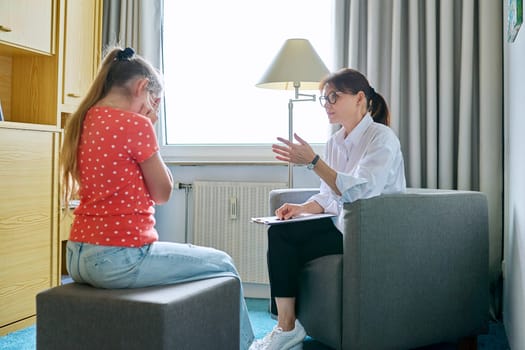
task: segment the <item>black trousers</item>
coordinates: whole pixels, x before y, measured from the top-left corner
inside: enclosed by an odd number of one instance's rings
[[[307,262],[322,256],[336,254],[342,254],[343,250],[342,234],[335,226],[330,218],[275,225],[270,226],[268,230],[268,246],[267,259],[272,300],[272,313],[276,314],[276,309],[274,303],[274,297],[297,297],[299,279],[299,273],[302,268]]]

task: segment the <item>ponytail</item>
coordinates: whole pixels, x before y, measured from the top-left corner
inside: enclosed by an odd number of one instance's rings
[[[383,124],[390,127],[390,115],[388,107],[384,98],[371,87],[369,89],[369,95],[367,96],[368,104],[368,111],[372,117],[375,122]]]

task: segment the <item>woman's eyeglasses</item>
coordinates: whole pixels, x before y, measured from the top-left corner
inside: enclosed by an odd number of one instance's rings
[[[343,92],[337,91],[333,91],[327,95],[323,96],[319,96],[319,101],[322,107],[325,107],[327,102],[328,103],[332,105],[335,104],[339,96],[343,94]]]

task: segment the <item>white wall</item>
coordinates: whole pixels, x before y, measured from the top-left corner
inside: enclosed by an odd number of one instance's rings
[[[505,43],[504,56],[505,71],[504,76],[505,108],[505,189],[505,200],[504,275],[503,316],[506,331],[511,349],[516,350],[525,350],[525,29],[523,25],[514,43]]]

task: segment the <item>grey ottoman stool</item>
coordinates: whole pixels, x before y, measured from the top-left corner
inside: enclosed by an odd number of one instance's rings
[[[232,277],[222,277],[172,285],[133,289],[99,289],[81,284],[73,283],[51,288],[36,295],[37,313],[37,350],[72,350],[137,349],[158,350],[239,349],[239,315],[240,285],[238,280]]]

